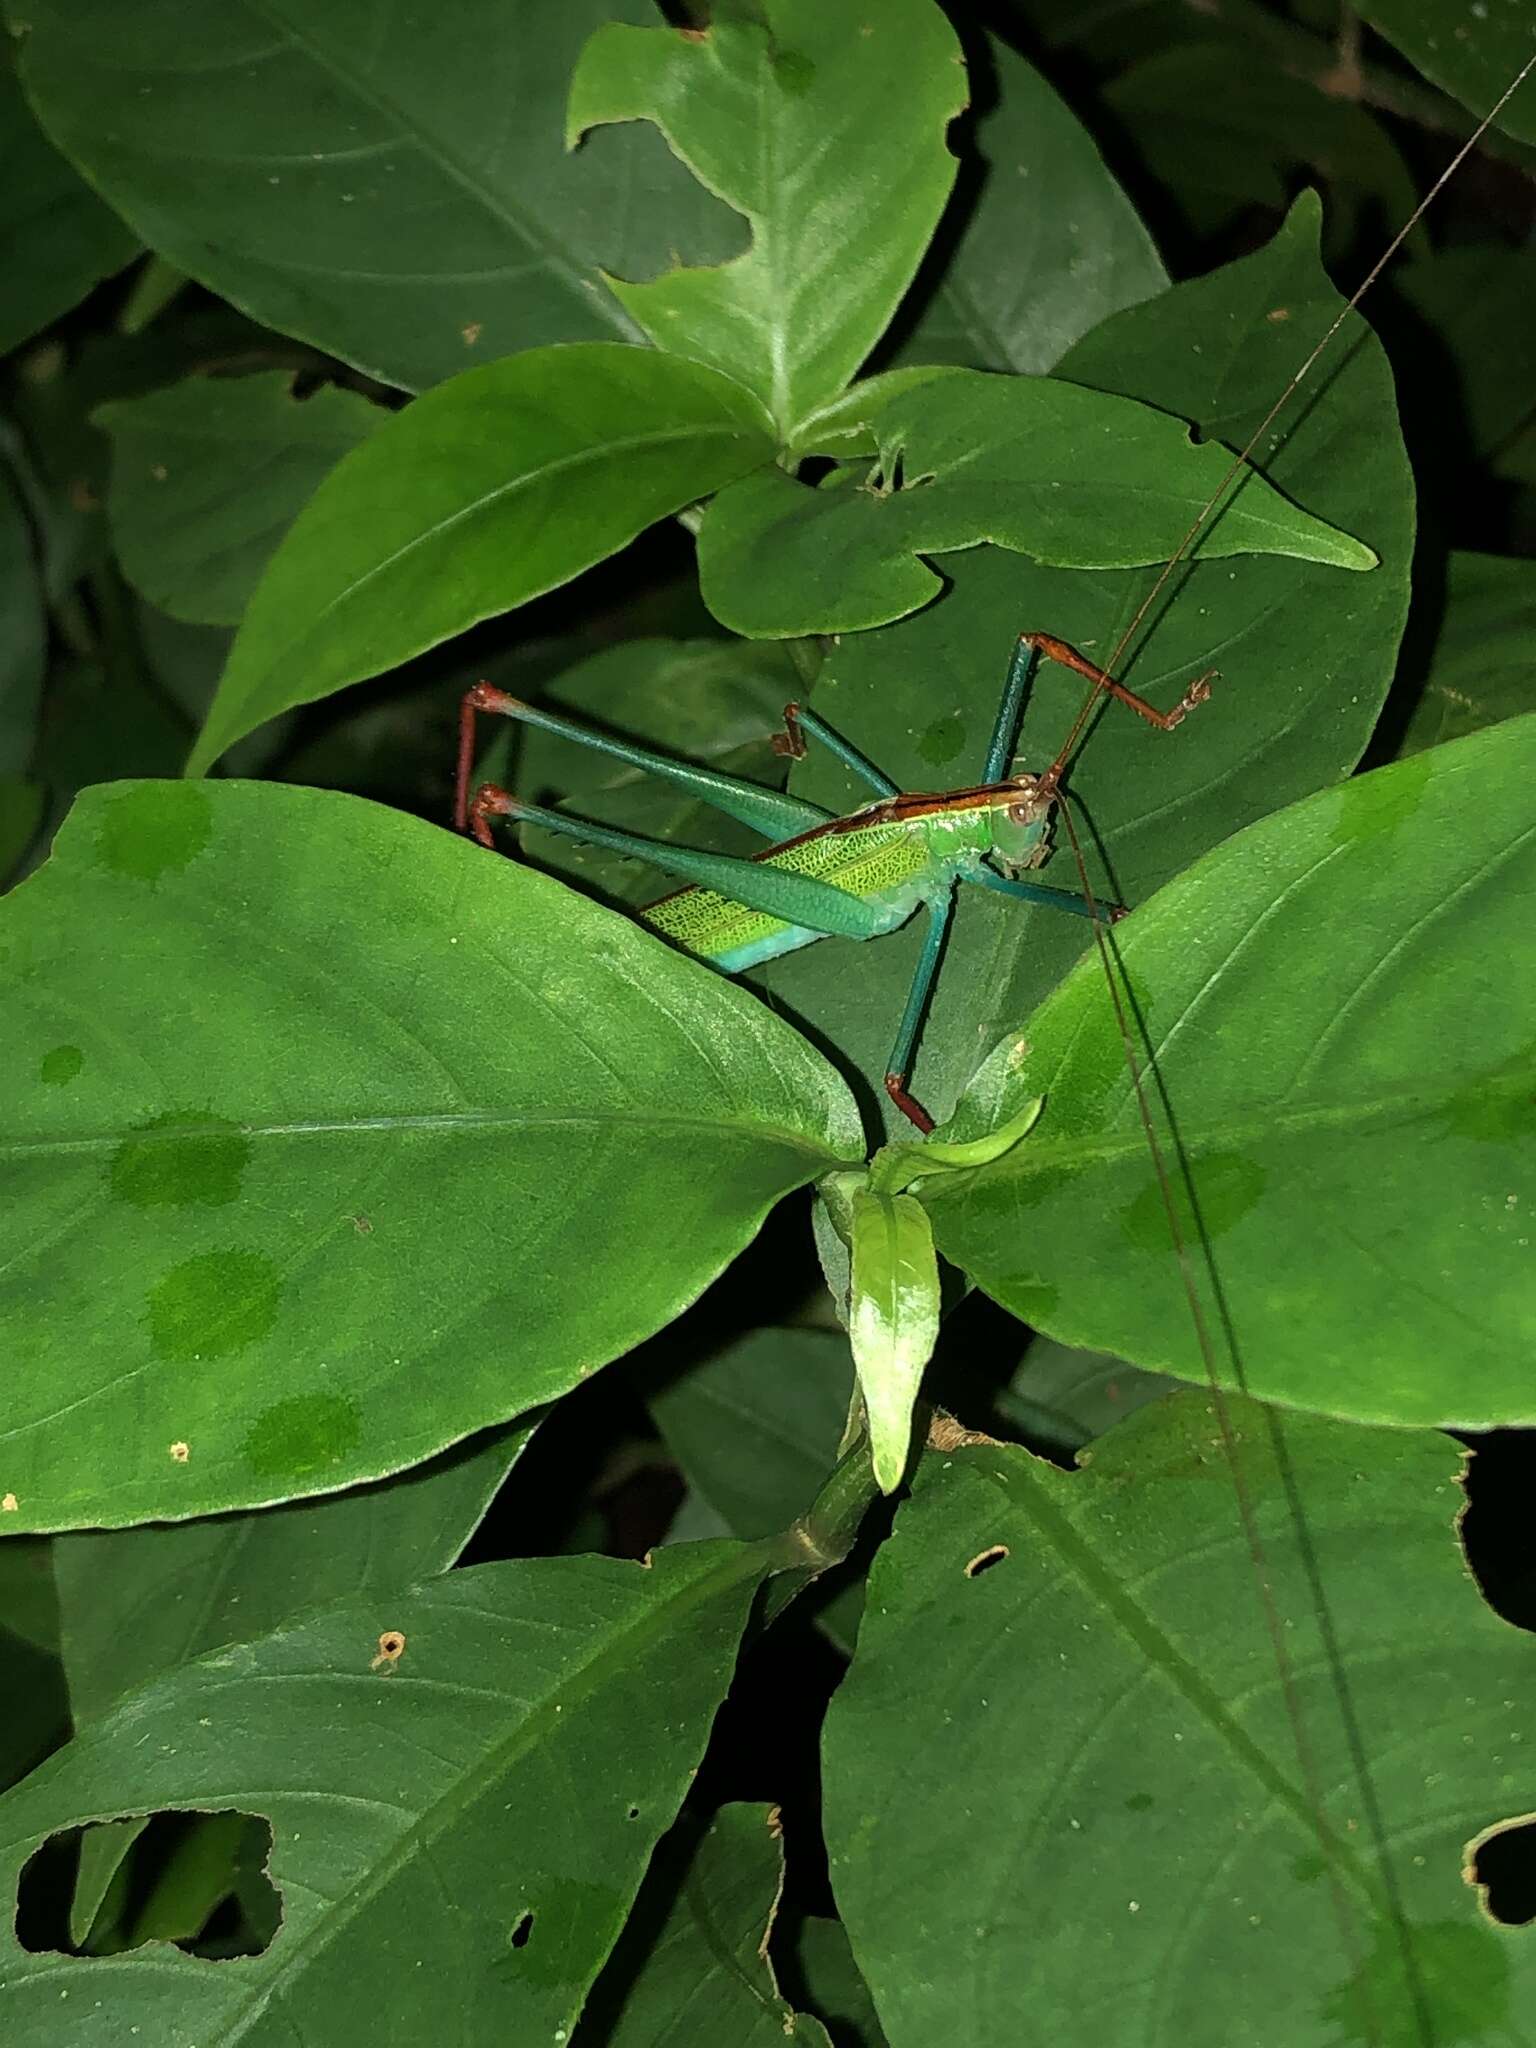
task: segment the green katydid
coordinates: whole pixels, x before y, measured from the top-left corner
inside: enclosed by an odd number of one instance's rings
[[[1041,656],[1078,673],[1159,729],[1171,730],[1208,695],[1213,670],[1195,681],[1171,711],[1160,711],[1053,635],[1022,634],[1013,650],[979,784],[942,792],[905,793],[815,713],[790,705],[776,747],[799,758],[809,737],[824,745],[875,792],[873,801],[840,818],[794,797],[643,749],[573,723],[481,682],[463,697],[455,821],[490,847],[492,817],[506,817],[649,863],[686,884],[638,913],[649,928],[726,973],[737,973],[830,936],[867,940],[896,930],[922,909],[928,929],[883,1077],[892,1102],[923,1132],[934,1122],[907,1086],[960,882],[1091,918],[1103,910],[1081,896],[1020,879],[1048,858],[1050,817],[1081,720],[1054,761],[1041,773],[1009,773],[1026,689]],[[588,746],[672,782],[774,842],[752,860],[709,853],[644,838],[524,802],[493,783],[468,796],[478,714],[500,714]]]

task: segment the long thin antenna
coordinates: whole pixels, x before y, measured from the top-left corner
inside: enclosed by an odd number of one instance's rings
[[[1250,456],[1418,223],[1515,93],[1536,68],[1535,49],[1513,79],[1444,168],[1334,318],[1235,457],[1217,487],[1183,535],[1170,559],[1165,563],[1114,646],[1103,667],[1116,676],[1127,651],[1154,605],[1223,503],[1230,485],[1248,465]],[[1058,774],[1063,771],[1102,695],[1097,687],[1086,696],[1052,770]]]

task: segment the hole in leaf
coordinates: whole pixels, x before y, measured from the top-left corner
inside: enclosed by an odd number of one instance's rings
[[[1536,1921],[1536,1821],[1526,1820],[1498,1830],[1477,1846],[1472,1865],[1473,1880],[1484,1890],[1489,1914],[1501,1924],[1520,1927]]]
[[[971,1559],[964,1569],[967,1578],[973,1579],[1007,1559],[1010,1554],[1008,1546],[1001,1544],[995,1544]]]
[[[638,1805],[631,1805],[628,1810],[627,1818],[632,1821],[640,1817],[641,1810]]]
[[[526,1910],[514,1925],[510,1937],[510,1946],[516,1950],[525,1947],[530,1937],[535,1917],[532,1910]]]
[[[117,1955],[158,1941],[211,1961],[261,1954],[269,1947],[282,1918],[282,1901],[266,1870],[274,1838],[269,1820],[239,1811],[165,1811],[92,1824],[55,1833],[27,1861],[18,1884],[15,1929],[19,1944],[29,1952],[91,1957]]]

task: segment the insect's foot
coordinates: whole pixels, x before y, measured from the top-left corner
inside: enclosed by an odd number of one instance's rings
[[[888,1072],[884,1077],[884,1085],[890,1098],[903,1115],[926,1136],[936,1128],[934,1120],[925,1109],[907,1090],[904,1075]]]
[[[806,741],[800,723],[800,707],[798,703],[785,705],[783,714],[784,730],[772,736],[771,747],[776,754],[795,760],[803,759],[807,753]]]
[[[1219,671],[1213,668],[1207,671],[1194,681],[1168,718],[1168,727],[1176,726],[1191,710],[1208,701],[1211,695],[1211,682],[1219,679]]]

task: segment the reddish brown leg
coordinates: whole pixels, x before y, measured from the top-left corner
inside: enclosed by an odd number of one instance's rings
[[[808,748],[800,722],[800,707],[798,703],[790,703],[784,707],[783,717],[785,730],[772,736],[771,743],[773,751],[781,756],[796,760],[804,759]]]
[[[523,805],[506,790],[495,784],[482,784],[465,808],[464,822],[480,844],[489,849],[494,849],[494,841],[489,820],[493,817],[518,817],[523,811]]]
[[[458,756],[455,784],[454,828],[462,832],[469,824],[470,808],[468,800],[469,782],[473,767],[477,715],[483,712],[507,715],[523,709],[520,700],[482,680],[467,691],[461,701]],[[476,837],[483,836],[476,827]],[[483,843],[490,844],[489,837]]]
[[[884,1077],[884,1086],[890,1098],[898,1109],[925,1135],[932,1132],[935,1127],[934,1120],[926,1110],[908,1091],[905,1084],[905,1076],[897,1073],[887,1073]]]
[[[1165,714],[1112,678],[1109,674],[1062,640],[1048,634],[1029,632],[1020,635],[1020,641],[1052,660],[1087,679],[1148,722],[1163,730],[1173,730],[1193,708],[1209,699],[1211,682],[1219,673],[1213,667],[1194,681],[1178,704]]]

